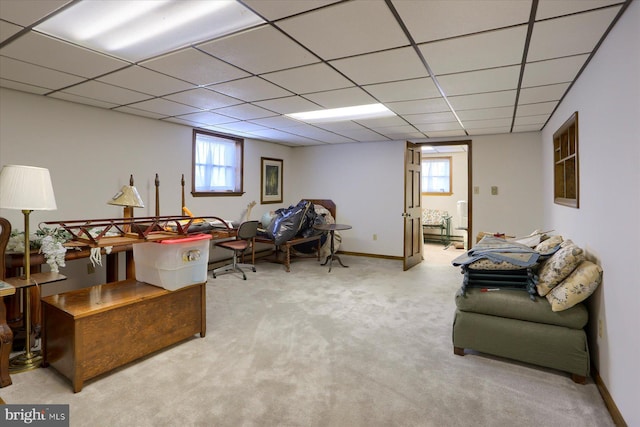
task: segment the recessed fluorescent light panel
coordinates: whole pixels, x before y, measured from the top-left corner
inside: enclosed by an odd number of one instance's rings
[[[216,38],[230,33],[262,24],[263,20],[241,4],[234,0],[108,0],[94,1],[84,0],[72,6],[37,26],[35,30],[99,51],[134,62],[162,54],[192,44]]]
[[[288,117],[298,120],[311,123],[330,122],[367,119],[394,116],[393,112],[381,104],[368,104],[364,105],[338,108],[287,114]]]

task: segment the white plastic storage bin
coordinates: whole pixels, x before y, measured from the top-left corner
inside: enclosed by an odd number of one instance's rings
[[[207,269],[209,254],[209,246],[211,235],[201,234],[184,238],[134,244],[133,251],[135,266],[135,274],[136,280],[165,288],[169,290],[174,290],[191,285],[206,282],[207,278]]]

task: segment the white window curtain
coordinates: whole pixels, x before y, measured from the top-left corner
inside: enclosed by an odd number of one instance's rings
[[[449,159],[423,159],[422,164],[422,192],[439,193],[448,193],[451,191],[450,186],[450,163]]]
[[[202,134],[197,134],[196,141],[196,151],[195,190],[199,192],[226,191],[234,191],[236,187],[237,173],[236,169],[237,159],[237,151],[235,141]]]

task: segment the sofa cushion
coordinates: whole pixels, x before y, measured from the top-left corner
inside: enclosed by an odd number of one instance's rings
[[[603,271],[601,267],[589,261],[583,261],[571,274],[547,294],[546,297],[550,304],[553,311],[557,312],[566,310],[583,301],[591,295],[601,282]]]
[[[557,312],[552,311],[549,302],[544,298],[536,296],[533,302],[529,294],[520,290],[504,290],[484,292],[480,289],[472,288],[465,290],[464,295],[460,289],[455,298],[457,308],[462,311],[478,313],[539,323],[563,326],[574,329],[582,329],[588,321],[588,312],[585,306],[579,303],[566,310]]]
[[[562,247],[547,260],[542,263],[539,269],[538,276],[537,291],[540,296],[544,296],[552,289],[569,275],[584,259],[584,251],[570,241],[566,241],[562,243]]]

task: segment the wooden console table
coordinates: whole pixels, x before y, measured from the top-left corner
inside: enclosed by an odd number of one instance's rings
[[[98,376],[142,357],[189,338],[198,333],[204,338],[206,331],[206,300],[205,283],[194,285],[172,291],[130,279],[72,291],[42,298],[43,312],[43,337],[44,367],[50,365],[71,380],[74,392],[81,391],[84,381]]]

